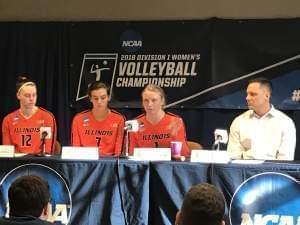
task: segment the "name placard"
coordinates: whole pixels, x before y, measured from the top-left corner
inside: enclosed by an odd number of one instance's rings
[[[132,158],[130,159],[137,160],[141,160],[158,161],[170,161],[171,159],[171,149],[169,148],[134,148],[134,154]]]
[[[191,158],[190,161],[192,162],[196,162],[213,163],[227,163],[231,160],[230,159],[227,152],[228,151],[205,150],[192,150],[191,154]]]
[[[14,145],[0,145],[0,157],[3,158],[12,158],[14,157],[15,147]]]
[[[62,147],[62,151],[61,158],[64,159],[83,160],[98,160],[99,158],[99,152],[97,147],[80,147],[68,146],[64,146]]]

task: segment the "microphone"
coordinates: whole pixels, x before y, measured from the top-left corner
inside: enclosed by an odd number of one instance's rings
[[[46,141],[45,140],[48,135],[48,132],[46,131],[42,131],[41,138],[42,141]]]
[[[46,145],[45,140],[47,139],[51,139],[51,127],[40,127],[40,132],[41,146],[42,150],[41,155],[44,156],[45,156],[46,152]]]
[[[129,121],[125,121],[125,123],[124,130],[126,131],[125,136],[125,152],[122,151],[121,157],[126,158],[130,157],[129,156],[129,132],[135,132],[139,131],[139,129],[144,127],[144,125],[143,123],[139,123],[138,120],[127,120]]]
[[[220,145],[221,143],[226,144],[227,144],[228,140],[228,134],[227,130],[223,129],[217,129],[214,131],[214,135],[215,139],[213,146],[213,149],[218,150],[220,150]]]
[[[51,139],[51,127],[40,127],[40,137],[41,141],[43,139]]]
[[[139,120],[127,120],[129,121],[125,121],[125,123],[124,130],[128,132],[135,132],[139,131],[140,125],[138,121]]]

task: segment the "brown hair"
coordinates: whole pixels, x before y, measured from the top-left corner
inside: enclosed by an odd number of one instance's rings
[[[50,192],[48,183],[40,177],[35,175],[30,175],[26,176],[22,176],[16,179],[11,185],[9,189],[8,194],[10,210],[10,216],[17,216],[28,215],[36,217],[40,216],[44,208],[50,201]]]
[[[89,87],[88,88],[87,93],[90,98],[91,96],[91,92],[95,90],[102,89],[102,88],[106,90],[107,92],[108,97],[110,94],[110,88],[104,83],[97,81],[92,83],[91,83]]]
[[[181,210],[181,221],[180,225],[197,225],[201,220],[201,224],[210,225],[220,225],[224,218],[225,208],[225,200],[223,194],[214,186],[210,184],[206,183],[202,183],[192,187],[186,194],[184,198]]]
[[[266,87],[269,91],[271,95],[272,93],[272,83],[269,79],[262,77],[258,77],[260,78],[255,78],[248,81],[248,85],[252,83],[258,83],[262,86]]]

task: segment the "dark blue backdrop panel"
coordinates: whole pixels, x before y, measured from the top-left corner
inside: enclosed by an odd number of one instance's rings
[[[204,182],[209,182],[209,164],[197,164],[185,162],[152,162],[150,171],[151,173],[150,185],[150,189],[151,209],[149,218],[150,224],[162,224],[169,225],[174,224],[175,218],[176,213],[181,206],[183,197],[184,195],[192,185]]]
[[[229,210],[232,199],[235,193],[242,184],[248,179],[256,175],[261,174],[266,172],[279,173],[284,175],[288,175],[299,181],[300,177],[300,169],[299,164],[290,162],[291,163],[283,162],[277,162],[266,162],[262,164],[212,164],[210,168],[210,175],[211,183],[216,186],[222,191],[225,197],[227,203],[226,212],[226,224],[229,224],[228,217]],[[276,194],[270,197],[272,198],[276,198]],[[255,193],[253,190],[252,196],[255,197]],[[288,190],[284,190],[283,193],[290,191]]]
[[[121,161],[114,159],[105,159],[97,161],[64,161],[56,159],[45,159],[34,158],[30,159],[1,159],[0,168],[0,177],[2,180],[7,173],[19,166],[30,163],[36,163],[50,167],[62,176],[70,190],[72,202],[72,210],[70,224],[87,224],[94,225],[107,224],[122,225],[126,224],[124,218],[126,214],[127,224],[145,225],[148,224],[149,196],[149,166],[147,162],[141,162]],[[122,199],[124,203],[122,210]]]
[[[174,224],[176,212],[180,209],[184,195],[191,186],[198,183],[207,182],[216,185],[218,189],[222,191],[225,197],[226,203],[226,212],[225,216],[226,224],[229,224],[228,215],[232,197],[239,187],[244,181],[253,176],[267,172],[276,172],[284,175],[288,175],[299,181],[300,177],[299,172],[300,168],[298,163],[274,162],[266,162],[262,164],[212,164],[196,163],[174,162],[152,162],[150,165],[151,169],[150,184],[150,213],[149,220],[151,225],[160,224],[165,224],[167,225]],[[274,198],[275,196],[270,197]]]
[[[120,186],[119,192],[122,197],[122,205],[124,205],[124,213],[127,220],[127,224],[144,225],[148,224],[149,201],[150,203],[149,194],[149,189],[150,175],[149,162],[137,162],[125,160],[117,160],[118,167],[119,181]]]
[[[113,159],[104,159],[96,161],[75,161],[61,160],[53,158],[24,158],[22,159],[0,159],[0,179],[3,180],[7,179],[6,175],[16,168],[25,164],[38,164],[49,167],[60,175],[70,189],[72,201],[72,211],[70,224],[89,224],[94,225],[99,224],[105,224],[124,225],[126,220],[127,224],[141,225],[152,224],[150,225],[162,224],[169,225],[174,223],[176,212],[180,209],[184,195],[191,186],[198,183],[206,182],[214,184],[223,192],[226,199],[226,206],[227,214],[234,194],[245,180],[255,175],[259,175],[265,172],[275,172],[284,175],[289,175],[299,182],[300,178],[299,172],[300,170],[300,165],[296,163],[268,162],[259,165],[243,164],[212,164],[181,162],[155,162],[133,161]]]

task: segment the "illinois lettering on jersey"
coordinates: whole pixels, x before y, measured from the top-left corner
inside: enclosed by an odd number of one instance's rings
[[[72,138],[71,142],[73,146],[80,146],[91,147],[98,146],[100,155],[103,156],[119,156],[121,152],[123,143],[124,128],[125,120],[124,116],[117,112],[113,110],[111,110],[105,119],[101,121],[97,121],[90,110],[88,110],[77,114],[73,119],[72,126]]]
[[[35,113],[29,118],[25,118],[20,112],[19,109],[7,115],[4,119],[2,123],[2,141],[4,145],[15,145],[15,151],[21,153],[38,154],[42,152],[42,144],[40,132],[41,127],[51,127],[51,138],[46,138],[45,143],[46,153],[51,154],[54,148],[54,145],[56,141],[56,122],[54,117],[52,113],[40,107],[39,107]]]
[[[171,113],[165,113],[164,117],[156,124],[151,124],[146,118],[145,114],[140,115],[136,118],[140,124],[140,128],[138,132],[131,132],[130,137],[129,148],[130,154],[133,154],[133,149],[136,147],[151,147],[153,148],[158,147],[162,147],[169,148],[171,141],[180,141],[183,143],[182,150],[182,155],[189,157],[189,152],[188,147],[186,143],[186,135],[185,126],[181,117]]]

